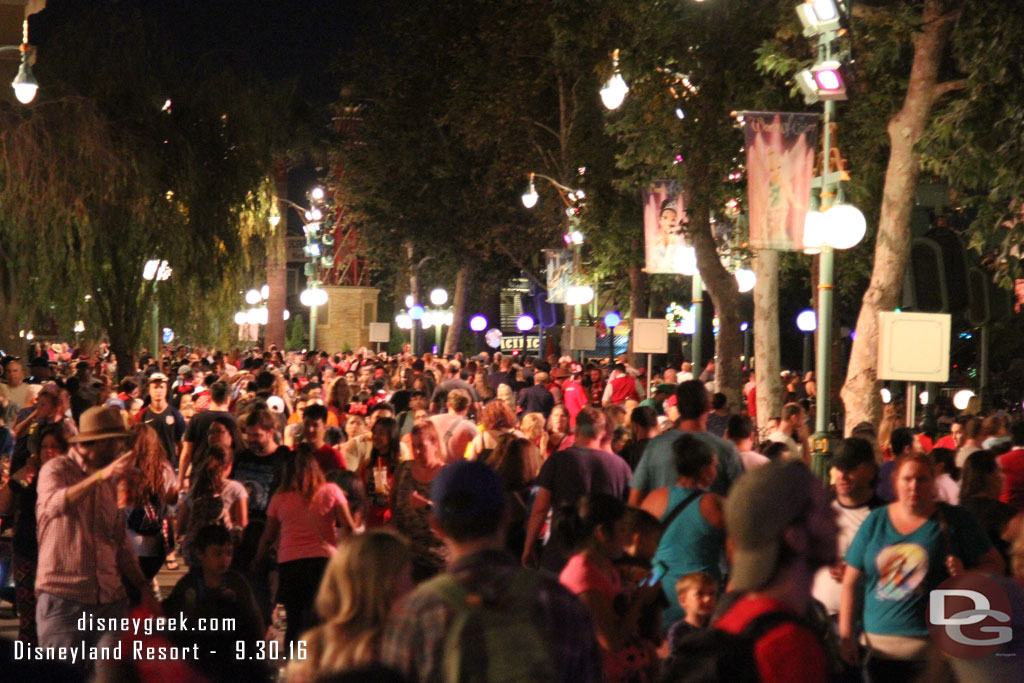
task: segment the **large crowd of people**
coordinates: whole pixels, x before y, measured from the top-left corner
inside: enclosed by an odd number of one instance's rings
[[[116,360],[103,345],[89,353],[56,344],[35,346],[29,359],[3,357],[0,436],[2,541],[12,549],[3,571],[19,621],[18,643],[2,651],[9,672],[74,680],[316,680],[632,682],[690,680],[839,681],[996,680],[1009,673],[1020,679],[1020,657],[951,660],[931,640],[926,619],[929,591],[967,571],[982,572],[1002,586],[1018,609],[1024,601],[1024,423],[1003,413],[944,415],[930,428],[905,427],[893,409],[877,424],[859,424],[832,450],[828,483],[812,474],[808,421],[815,395],[813,376],[786,376],[781,414],[758,418],[752,380],[738,406],[715,390],[713,362],[696,374],[690,364],[659,369],[651,378],[627,364],[483,354],[452,357],[250,349],[228,353],[181,346],[140,358],[135,372],[116,381]],[[135,634],[114,619],[180,615],[196,624],[229,623],[230,628],[159,628]],[[1001,654],[1024,654],[1024,610],[1017,609],[1014,639]],[[175,586],[159,586],[159,570],[185,565],[188,571]]]

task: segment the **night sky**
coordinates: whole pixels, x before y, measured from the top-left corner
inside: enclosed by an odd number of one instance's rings
[[[134,7],[166,28],[185,53],[197,56],[216,51],[226,60],[243,69],[253,69],[271,81],[297,79],[299,97],[311,103],[325,103],[336,99],[341,78],[336,66],[345,62],[341,54],[351,49],[358,30],[360,7],[366,0],[126,0],[117,3],[107,0],[105,4]],[[49,48],[46,40],[59,26],[74,22],[85,6],[94,7],[105,0],[49,0],[47,8],[30,19],[30,41],[44,51]]]

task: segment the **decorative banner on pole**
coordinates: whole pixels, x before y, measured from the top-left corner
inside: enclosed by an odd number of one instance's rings
[[[557,249],[545,249],[547,284],[547,303],[567,304],[567,295],[571,282],[571,278],[574,268],[573,256],[569,250]]]
[[[737,117],[744,127],[747,161],[749,209],[750,248],[802,251],[804,224],[810,201],[811,182],[814,171],[818,115],[810,113],[756,112],[742,112]]]
[[[684,198],[678,181],[669,180],[654,181],[649,189],[644,192],[644,230],[645,238],[646,272],[650,274],[686,274],[692,272],[684,263],[688,255],[685,237],[685,227],[688,221],[686,214]]]

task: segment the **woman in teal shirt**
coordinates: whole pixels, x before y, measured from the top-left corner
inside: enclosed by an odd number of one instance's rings
[[[856,617],[862,616],[864,636],[871,655],[867,667],[874,680],[911,680],[924,670],[931,646],[926,621],[928,594],[947,578],[963,573],[966,568],[984,572],[1001,573],[1003,563],[984,531],[972,516],[960,508],[936,502],[934,494],[934,464],[927,454],[914,453],[900,459],[892,475],[897,501],[873,511],[862,524],[847,552],[839,615],[839,627],[843,658],[857,665],[858,651],[855,629]],[[859,598],[863,603],[862,615],[853,614]]]
[[[675,589],[677,580],[688,573],[705,572],[721,582],[720,560],[724,549],[724,526],[723,499],[716,494],[705,492],[717,476],[717,456],[706,443],[688,434],[682,434],[673,445],[673,456],[679,477],[674,486],[653,490],[643,501],[641,507],[663,521],[664,529],[654,560],[664,562],[669,569],[660,583],[670,606],[664,611],[662,622],[665,629],[684,616]]]

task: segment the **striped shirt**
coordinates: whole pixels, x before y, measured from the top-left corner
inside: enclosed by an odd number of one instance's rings
[[[43,592],[86,604],[104,604],[124,599],[126,595],[121,578],[122,569],[138,565],[136,556],[127,539],[125,522],[117,507],[116,483],[108,480],[95,485],[77,505],[69,507],[66,496],[69,488],[90,476],[80,455],[73,449],[71,454],[53,459],[42,467],[38,481],[38,499],[36,507],[39,547],[39,559],[35,586],[37,594]]]

